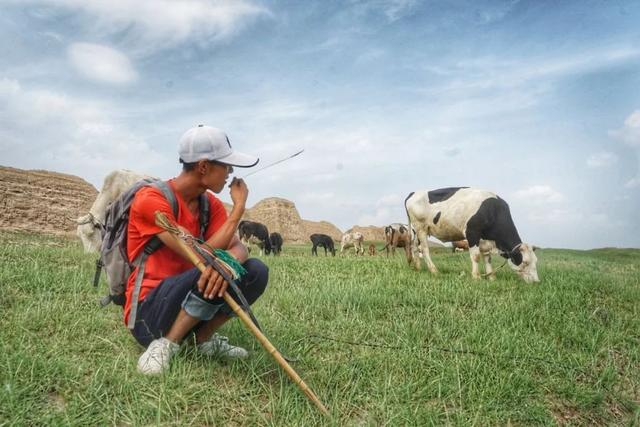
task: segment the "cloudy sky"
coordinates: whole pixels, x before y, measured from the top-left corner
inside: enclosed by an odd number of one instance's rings
[[[471,185],[494,191],[508,201],[523,240],[547,247],[586,248],[607,246],[640,247],[640,1],[491,1],[347,0],[341,1],[173,0],[0,0],[0,165],[29,169],[43,169],[79,175],[100,189],[103,177],[113,169],[126,168],[165,178],[178,174],[177,142],[184,131],[200,122],[226,130],[235,149],[259,155],[264,165],[303,149],[303,155],[248,178],[250,207],[265,197],[276,196],[294,201],[303,219],[331,221],[343,230],[355,225],[380,225],[407,220],[402,201],[411,190]]]

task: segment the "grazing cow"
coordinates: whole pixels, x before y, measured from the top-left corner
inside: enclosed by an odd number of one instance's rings
[[[462,252],[466,250],[469,250],[469,245],[467,240],[463,238],[463,240],[454,241],[450,242],[452,243],[452,252]]]
[[[348,232],[343,235],[341,241],[341,245],[340,254],[343,254],[344,250],[349,248],[353,246],[355,250],[355,254],[357,255],[359,254],[364,255],[364,249],[363,244],[364,238],[362,233],[356,231],[354,232]]]
[[[411,253],[410,249],[411,243],[411,236],[406,225],[398,223],[394,223],[385,227],[385,239],[386,243],[383,250],[386,250],[387,258],[389,255],[389,251],[391,248],[391,254],[395,256],[395,251],[396,247],[403,247],[405,250],[405,254],[408,262],[411,262]]]
[[[76,233],[82,242],[85,252],[99,252],[101,247],[102,239],[102,230],[105,220],[106,210],[109,205],[113,201],[136,182],[140,180],[149,177],[129,170],[117,170],[108,174],[105,178],[101,189],[88,213],[76,219],[77,227]]]
[[[369,255],[374,256],[376,253],[376,248],[374,244],[372,243],[371,243],[368,248]]]
[[[269,254],[272,248],[267,227],[263,223],[244,220],[239,223],[238,228],[239,237],[242,242],[250,253],[250,244],[256,244],[260,249],[260,255]]]
[[[336,252],[335,249],[333,239],[329,236],[325,234],[321,234],[317,233],[319,234],[314,234],[310,235],[310,239],[313,245],[312,250],[312,255],[317,255],[317,247],[320,246],[324,248],[326,257],[328,249],[334,257]]]
[[[410,226],[414,227],[429,270],[435,274],[437,270],[430,257],[427,241],[427,236],[434,236],[443,241],[455,241],[464,239],[468,240],[472,269],[472,278],[481,278],[478,266],[481,256],[485,259],[485,274],[495,279],[495,273],[491,265],[491,253],[494,248],[508,261],[510,266],[527,282],[539,282],[536,268],[537,258],[531,245],[522,242],[512,219],[508,204],[494,193],[488,191],[465,187],[460,187],[413,192],[404,200]],[[415,269],[420,269],[420,258],[413,256]],[[412,253],[416,254],[417,248],[416,239],[412,239]]]
[[[283,239],[280,233],[276,232],[274,232],[270,234],[271,249],[274,255],[280,255],[280,254],[282,250]]]

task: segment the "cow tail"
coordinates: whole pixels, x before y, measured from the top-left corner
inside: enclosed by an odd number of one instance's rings
[[[404,203],[405,209],[406,215],[407,213],[408,225],[408,230],[410,237],[409,241],[410,245],[410,249],[409,253],[411,258],[410,261],[411,263],[413,260],[413,255],[414,241],[413,243],[414,236],[411,220],[408,210],[407,205],[407,201],[413,196],[415,192],[411,192],[405,199]]]

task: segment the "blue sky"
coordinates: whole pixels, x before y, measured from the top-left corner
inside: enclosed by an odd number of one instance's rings
[[[303,219],[331,221],[344,231],[353,225],[380,225],[406,220],[402,201],[410,191],[455,186],[473,186],[493,190],[508,202],[523,240],[542,246],[585,248],[608,246],[640,247],[640,1],[421,1],[415,0],[333,1],[0,0],[0,165],[76,174],[100,188],[103,177],[112,169],[127,168],[167,179],[178,174],[177,143],[183,132],[199,122],[225,129],[236,149],[259,155],[264,165],[305,148],[303,155],[248,178],[250,207],[265,197],[278,196],[294,201]]]

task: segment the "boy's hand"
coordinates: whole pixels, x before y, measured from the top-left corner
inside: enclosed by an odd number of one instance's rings
[[[232,181],[229,185],[230,191],[230,195],[234,205],[245,205],[248,195],[248,188],[246,184],[243,179],[234,177]]]
[[[197,285],[198,289],[206,299],[213,299],[217,297],[222,297],[226,291],[229,283],[224,280],[223,276],[210,266],[207,266],[198,280]]]

